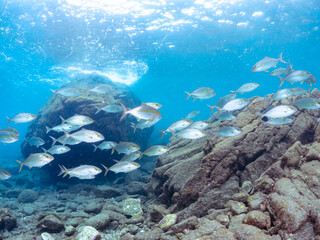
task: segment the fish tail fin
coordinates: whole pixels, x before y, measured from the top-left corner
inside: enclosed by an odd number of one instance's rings
[[[133,127],[133,131],[135,134],[135,132],[137,128],[137,124],[134,124]]]
[[[112,146],[111,155],[114,153],[114,148]]]
[[[92,152],[96,152],[97,148],[98,147],[94,144],[92,144],[94,147],[94,151]]]
[[[170,138],[170,140],[174,139],[176,135],[176,133],[174,131],[170,130],[170,132],[172,135]]]
[[[144,154],[145,153],[141,152],[139,154],[139,158],[138,159],[140,160]]]
[[[106,176],[109,170],[109,168],[108,168],[102,164],[101,164],[105,170],[104,176]]]
[[[159,130],[157,131],[161,132],[161,137],[159,138],[163,138],[163,137],[166,132],[165,130]]]
[[[279,57],[279,61],[283,63],[287,63],[287,62],[283,60],[282,55],[282,51]]]
[[[211,138],[217,133],[214,132],[210,129],[207,131],[212,135],[210,136]]]
[[[69,172],[69,170],[65,167],[62,165],[63,166],[59,165],[61,171],[60,172],[58,175],[59,176],[63,174],[62,178],[63,177],[64,179],[65,175],[66,177]]]
[[[61,125],[64,124],[65,120],[60,114],[59,116],[62,121]]]
[[[193,97],[193,103],[197,98],[198,97]]]
[[[277,75],[279,78],[281,82],[280,83],[279,87],[281,87],[284,82],[284,78],[283,78],[279,75]]]
[[[64,134],[65,134],[63,138],[63,141],[62,142],[66,141],[70,136],[69,132],[68,132],[65,130],[63,130]],[[63,145],[64,145],[64,144],[63,143]]]
[[[120,119],[121,122],[126,115],[127,115],[128,111],[128,110],[121,101],[120,104],[123,109],[123,113]]]
[[[21,161],[17,160],[15,161],[18,162],[20,166],[19,167],[19,171],[17,172],[20,172],[23,166],[23,163]]]
[[[47,150],[45,148],[41,147],[45,154],[46,152],[47,154]]]
[[[312,87],[311,87],[306,91],[310,94],[312,94],[311,91]]]
[[[186,91],[184,92],[188,95],[186,99],[187,101],[190,97],[191,95],[192,94]]]
[[[236,95],[236,91],[229,91],[233,94],[231,95]]]
[[[211,106],[207,104],[207,105],[210,109],[210,113],[212,113],[215,108],[218,108],[215,106]]]
[[[47,134],[52,130],[47,126],[45,126],[46,130],[46,134]]]
[[[97,110],[95,114],[98,114],[101,110],[99,107],[95,106],[94,106]]]
[[[48,136],[53,140],[52,145],[52,146],[56,144],[55,143],[57,142],[57,139],[51,136]]]
[[[57,92],[58,91],[56,91],[52,89],[49,90],[53,92],[53,96],[55,96]]]
[[[12,120],[7,116],[5,117],[8,119],[7,126],[10,122]]]

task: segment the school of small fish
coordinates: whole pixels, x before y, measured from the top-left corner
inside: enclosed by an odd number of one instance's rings
[[[110,150],[112,155],[115,151],[119,154],[124,154],[120,161],[114,159],[116,163],[110,167],[106,167],[102,162],[101,166],[105,169],[105,176],[110,170],[116,173],[126,173],[137,169],[141,166],[135,161],[144,155],[150,157],[161,155],[169,151],[168,147],[161,145],[154,145],[142,152],[139,146],[132,142],[115,142],[106,140],[104,136],[96,131],[88,130],[84,127],[93,123],[94,119],[87,116],[76,114],[65,119],[61,116],[61,124],[52,127],[46,126],[46,135],[52,131],[64,134],[57,139],[49,136],[52,140],[52,146],[48,149],[41,148],[43,152],[33,153],[23,162],[19,161],[19,173],[23,166],[40,168],[54,161],[53,155],[66,153],[72,150],[71,146],[81,143],[92,143],[95,153],[99,148],[101,151]],[[215,131],[209,128],[210,120],[192,121],[201,111],[192,111],[183,119],[174,122],[164,130],[160,130],[161,138],[167,133],[171,133],[170,141],[177,137],[191,140],[218,135],[225,137],[233,137],[241,134],[242,130],[235,126],[224,126]],[[117,102],[109,96],[103,107],[96,107],[96,114],[103,111],[109,114],[122,112],[121,121],[128,115],[132,115],[137,121],[132,123],[134,133],[137,129],[143,130],[152,126],[162,119],[159,109],[163,106],[154,102],[143,103],[139,106],[129,109],[122,103]],[[212,114],[214,109],[219,110],[211,115],[211,119],[226,122],[236,119],[232,112],[243,109],[250,103],[250,99],[237,98],[237,94],[243,94],[254,91],[260,84],[250,82],[241,86],[230,94],[222,97],[212,106],[208,105]],[[310,97],[306,97],[295,101],[292,105],[280,105],[271,107],[258,115],[265,124],[274,125],[290,124],[294,119],[290,117],[300,109],[320,109],[320,100]],[[295,83],[299,82],[311,85],[316,83],[315,77],[309,72],[302,70],[293,70],[291,63],[284,68],[277,68],[271,72],[271,76],[277,76],[280,80],[280,86],[285,82]],[[80,89],[68,87],[57,90],[51,90],[54,95],[60,95],[66,98],[92,94],[111,94],[115,91],[115,87],[105,84],[101,84],[91,89]],[[91,165],[82,165],[69,169],[59,165],[61,171],[58,175],[74,177],[81,179],[93,179],[103,171],[99,168]],[[274,67],[280,62],[286,64],[281,53],[279,58],[266,57],[256,63],[252,68],[252,72],[265,72]],[[210,99],[217,95],[211,87],[200,87],[191,92],[185,91],[187,98],[193,97],[193,101]],[[310,88],[308,91],[300,87],[288,89],[281,89],[272,95],[272,100],[278,100],[285,99],[291,96],[310,94]],[[20,134],[15,128],[8,126],[7,128],[0,130],[0,142],[7,144],[17,142]],[[8,123],[27,123],[37,119],[36,115],[29,113],[20,113],[11,118],[7,117]],[[44,140],[36,136],[26,139],[27,144],[39,147],[45,144]],[[5,170],[0,168],[0,181],[10,178],[11,174]]]

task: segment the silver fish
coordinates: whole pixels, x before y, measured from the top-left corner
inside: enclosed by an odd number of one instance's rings
[[[197,97],[193,96],[193,101],[195,101],[197,99],[201,100],[210,99],[215,96],[217,95],[213,92],[209,93],[207,95],[203,96],[199,96]]]
[[[306,94],[311,92],[308,90],[306,90],[300,87],[297,87],[289,89],[291,91],[292,95],[296,96]]]
[[[87,116],[77,114],[67,119],[64,119],[61,115],[60,117],[62,121],[61,125],[63,125],[65,122],[68,123],[72,125],[81,126],[88,125],[94,122],[95,121],[91,118]]]
[[[272,99],[275,100],[279,100],[283,99],[288,98],[288,97],[293,95],[293,92],[289,89],[282,89],[278,90],[274,95],[273,93]]]
[[[104,94],[109,93],[114,91],[116,89],[113,86],[105,84],[101,84],[93,88],[88,90],[90,92],[94,92],[100,94]]]
[[[296,70],[291,73],[284,78],[280,77],[282,76],[277,76],[279,77],[281,81],[280,86],[285,82],[283,81],[287,81],[291,83],[299,82],[301,83],[311,78],[312,78],[311,72],[310,74],[309,72],[302,70]],[[310,84],[311,86],[311,83]]]
[[[280,62],[287,63],[282,58],[282,53],[281,53],[279,58],[278,59],[266,57],[255,64],[253,68],[252,67],[252,72],[256,72],[267,71],[269,68],[276,67],[277,63]]]
[[[74,133],[70,134],[67,132],[65,132],[65,139],[71,137],[76,140],[83,142],[91,143],[100,141],[104,140],[104,136],[101,134],[97,132],[92,130],[88,130],[84,128],[82,128],[82,129]]]
[[[238,110],[243,108],[249,104],[249,100],[244,99],[240,98],[236,98],[226,103],[220,110],[229,111],[233,111]]]
[[[161,104],[153,102],[148,102],[146,103],[142,103],[144,104],[151,107],[157,109],[159,109],[163,106]]]
[[[112,155],[115,149],[119,154],[124,153],[122,154],[127,154],[127,155],[134,152],[138,151],[140,148],[141,147],[137,145],[137,144],[129,142],[120,142],[120,143],[116,145],[116,146],[112,148],[112,153],[111,153]]]
[[[53,138],[55,137],[49,136],[53,141],[52,144],[53,147],[57,141],[62,144],[65,145],[65,144],[70,145],[76,145],[82,142],[71,137],[67,137],[67,139],[65,135],[62,136],[57,139]]]
[[[143,152],[143,154],[149,156],[149,157],[153,156],[157,156],[161,155],[165,153],[169,150],[168,147],[161,145],[154,145],[150,147]]]
[[[134,161],[139,158],[140,159],[142,157],[143,153],[139,151],[138,151],[131,153],[127,155],[124,155],[121,159],[120,161]]]
[[[65,131],[69,132],[77,130],[83,126],[73,125],[68,123],[64,123],[59,125],[58,125],[54,127],[50,128],[47,125],[46,128],[46,133],[49,133],[51,131],[59,132],[63,132]]]
[[[81,95],[82,93],[82,91],[80,89],[68,87],[67,88],[63,88],[59,90],[55,91],[56,90],[49,89],[54,93],[53,96],[55,96],[57,94],[59,94],[66,97],[76,97]]]
[[[235,98],[237,96],[234,94],[230,94],[225,96],[224,96],[220,98],[219,99],[215,105],[216,107],[220,107],[220,108],[222,107],[228,102]],[[211,108],[213,107],[208,106]]]
[[[236,117],[229,112],[227,111],[222,111],[215,116],[215,117],[220,120],[225,121],[229,121],[235,119]]]
[[[294,106],[295,105],[303,109],[319,109],[320,107],[320,101],[316,99],[312,98],[303,98],[301,99],[300,99],[294,102]]]
[[[205,97],[212,94],[213,93],[213,89],[208,87],[202,87],[198,88],[192,92],[190,93],[185,91],[185,92],[188,96],[187,97],[187,99],[189,99],[191,95],[192,96],[196,98],[203,97]]]
[[[64,177],[69,174],[69,178],[74,177],[76,177],[80,179],[94,179],[96,175],[102,172],[103,171],[99,168],[91,165],[81,165],[77,167],[70,169],[65,168],[62,164],[62,166],[59,165],[61,171],[60,172],[58,175],[59,176],[63,174],[63,178]]]
[[[123,111],[123,109],[120,105],[114,104],[110,105],[107,105],[101,108],[97,107],[96,106],[97,112],[94,114],[97,114],[102,110],[108,113],[118,113]]]
[[[4,130],[0,130],[0,142],[7,144],[12,143],[18,141],[18,137],[13,133],[10,131]]]
[[[266,122],[265,122],[266,124],[275,125],[281,125],[288,124],[294,121],[290,118],[288,117],[284,117],[282,118],[270,119]]]
[[[190,128],[202,130],[206,129],[208,127],[209,123],[208,121],[204,121],[200,120],[201,121],[197,121],[192,123],[187,127]]]
[[[97,149],[98,148],[102,150],[108,150],[114,148],[117,144],[116,142],[110,141],[103,141],[102,143],[97,146],[93,144],[94,148],[94,153]]]
[[[10,127],[8,127],[4,129],[3,130],[11,132],[16,136],[18,137],[20,134],[20,132],[16,129],[12,127],[8,126]]]
[[[294,114],[297,110],[295,107],[286,105],[280,105],[271,109],[262,115],[262,117],[273,118],[279,118],[288,117]]]
[[[241,94],[253,91],[254,90],[259,87],[259,84],[255,83],[245,83],[247,84],[243,84],[240,88],[235,91],[230,91],[234,94],[241,93]]]
[[[12,118],[7,117],[8,121],[7,124],[11,123],[9,122],[11,121],[15,123],[25,123],[30,122],[36,119],[37,118],[34,114],[28,113],[20,113],[18,114]]]
[[[119,161],[114,165],[109,168],[108,168],[102,164],[102,165],[105,169],[105,173],[104,176],[106,176],[109,170],[110,170],[116,173],[122,172],[126,173],[134,170],[140,167],[140,165],[138,163],[129,161]]]
[[[20,172],[23,166],[24,165],[29,167],[30,168],[34,167],[38,167],[40,168],[45,165],[49,163],[54,160],[54,157],[52,155],[45,153],[34,153],[36,154],[32,154],[23,162],[19,162],[21,161],[16,160],[19,164],[20,165],[19,172]]]
[[[10,178],[11,176],[11,174],[7,171],[3,169],[0,168],[0,180],[5,180]]]
[[[121,102],[121,105],[123,109],[123,114],[120,119],[120,121],[128,114],[130,114],[137,118],[139,120],[143,119],[146,120],[152,120],[156,118],[161,118],[161,116],[160,112],[156,109],[147,105],[145,105],[143,104],[135,108],[128,110]]]
[[[38,148],[40,146],[41,146],[45,144],[45,142],[42,138],[38,137],[33,137],[29,138],[27,142],[31,145],[36,146]]]
[[[190,119],[195,117],[201,112],[199,111],[193,111],[189,113],[188,114],[185,118],[186,119]]]
[[[143,120],[143,119],[139,121],[137,122],[139,123],[133,124],[132,125],[134,129],[134,133],[135,132],[137,128],[142,130],[146,128],[152,127],[154,125],[159,121],[161,120],[161,116],[160,118],[156,118],[152,120]]]
[[[186,139],[196,139],[201,138],[206,136],[206,133],[203,131],[198,129],[194,129],[189,128],[185,129],[180,131],[181,132],[176,133],[172,132],[174,138],[175,135]]]
[[[54,146],[47,150],[43,148],[42,149],[45,153],[49,152],[52,155],[58,154],[62,154],[70,151],[71,149],[69,147],[62,145],[54,145]]]
[[[217,134],[221,136],[229,137],[236,136],[242,133],[242,130],[239,128],[238,127],[226,126],[227,127],[222,127],[222,128],[215,132],[214,132],[210,130],[209,130],[212,134],[213,135]]]
[[[160,131],[162,133],[161,135],[161,139],[163,137],[166,132],[174,132],[179,131],[188,127],[192,122],[191,120],[187,119],[183,119],[178,121],[177,121],[173,123],[165,130],[157,130]]]

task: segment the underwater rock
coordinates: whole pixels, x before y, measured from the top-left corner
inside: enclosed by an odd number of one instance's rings
[[[235,233],[236,237],[237,240],[258,240],[256,239],[263,240],[279,240],[283,239],[279,236],[271,236],[267,234],[262,230],[254,226],[244,224],[240,224],[231,230]]]
[[[263,204],[267,197],[268,196],[260,192],[256,192],[256,193],[249,197],[248,200],[248,205],[250,210],[257,210],[261,208],[261,204]]]
[[[32,205],[34,204],[24,204],[22,207],[22,212],[28,216],[32,215],[36,210],[34,206]]]
[[[85,206],[84,211],[84,212],[89,213],[93,213],[97,214],[101,212],[103,205],[101,203],[97,202],[91,202]]]
[[[152,131],[152,128],[134,132],[131,124],[135,119],[129,116],[120,122],[121,113],[108,113],[101,111],[96,115],[97,107],[106,104],[102,102],[109,96],[102,94],[91,93],[87,96],[86,94],[76,97],[65,97],[58,94],[54,95],[48,100],[47,104],[42,107],[37,114],[37,119],[30,124],[26,137],[26,140],[33,136],[41,137],[45,142],[44,149],[51,148],[52,140],[49,136],[57,138],[64,134],[51,131],[46,134],[46,125],[50,128],[61,124],[60,116],[66,119],[76,114],[85,115],[91,117],[95,122],[85,127],[86,129],[96,131],[102,134],[106,140],[118,142],[123,141],[128,141],[136,143],[143,149],[145,149],[149,137]],[[63,165],[67,168],[71,168],[84,164],[101,166],[102,162],[108,167],[115,163],[111,160],[116,157],[111,156],[111,150],[105,151],[98,149],[94,152],[93,144],[83,143],[76,145],[70,146],[71,151],[63,154],[54,155],[55,160],[48,166],[41,168],[53,177],[52,181],[60,180],[63,178],[57,176],[60,170],[58,164]],[[71,84],[63,86],[66,87],[76,87],[82,89],[87,89],[92,88],[102,83],[114,86],[116,90],[113,97],[117,103],[122,102],[126,107],[131,108],[135,107],[141,104],[140,100],[131,92],[127,86],[107,80],[98,76],[94,76],[90,78],[74,79]],[[28,157],[30,153],[42,152],[42,150],[30,145],[26,141],[21,144],[21,150],[24,157]],[[109,173],[108,177],[117,176],[113,173]],[[96,176],[102,179],[104,174]],[[27,171],[26,168],[21,171]]]
[[[171,228],[174,233],[180,233],[184,231],[186,229],[192,230],[195,229],[195,228],[198,223],[198,218],[194,216],[193,216],[178,223],[172,226],[172,228]]]
[[[100,240],[101,238],[101,234],[94,228],[90,226],[85,226],[85,228],[84,226],[78,235],[77,235],[75,239],[78,240]]]
[[[114,198],[122,195],[122,193],[121,189],[114,187],[106,185],[102,185],[95,188],[94,187],[93,194],[98,198]]]
[[[239,187],[247,181],[251,182],[246,189],[242,186],[244,192],[253,194],[253,181],[260,191],[268,195],[274,191],[274,183],[289,173],[290,169],[298,167],[305,159],[304,155],[309,151],[311,157],[316,157],[316,153],[312,151],[314,142],[320,139],[320,125],[316,120],[320,115],[318,111],[298,111],[295,115],[295,121],[290,124],[278,126],[266,125],[256,114],[279,103],[271,99],[270,94],[266,98],[258,97],[251,98],[248,106],[237,114],[237,118],[232,121],[232,125],[242,128],[243,133],[237,136],[229,137],[215,136],[209,139],[199,139],[195,141],[180,139],[173,140],[168,145],[169,151],[158,158],[155,169],[148,184],[150,191],[157,196],[159,200],[178,214],[178,221],[194,216],[200,217],[206,215],[211,208],[218,209],[223,208],[225,203],[235,194],[239,192]],[[300,154],[299,163],[294,159],[290,162],[280,159],[287,152],[287,158],[291,150],[290,147],[295,150],[291,154]],[[216,120],[208,127],[214,131],[222,127],[225,123]],[[319,90],[314,90],[311,94],[317,94]]]
[[[24,190],[20,193],[18,197],[18,201],[21,203],[31,203],[37,200],[39,196],[39,194],[35,191],[31,189],[28,189]]]
[[[71,236],[76,232],[76,228],[70,225],[71,226],[67,226],[65,229],[65,235],[67,236]]]
[[[42,240],[55,240],[53,236],[50,234],[46,232],[42,233],[41,236]]]
[[[134,237],[134,240],[147,240],[145,239],[152,240],[159,240],[161,239],[161,235],[163,231],[159,228],[154,228],[150,231],[141,231],[137,233]]]
[[[223,225],[227,227],[230,221],[229,215],[225,214],[221,214],[217,216],[216,216],[215,220],[222,224]]]
[[[101,230],[105,229],[109,222],[110,222],[110,218],[108,214],[104,213],[101,213],[90,218],[85,221],[85,223],[89,226],[91,226],[95,228],[96,229]]]
[[[144,187],[145,184],[141,182],[134,181],[129,183],[127,183],[129,184],[125,186],[125,189],[129,195],[136,195],[134,194],[141,195],[146,195],[147,193]]]
[[[269,229],[271,226],[271,219],[269,215],[260,211],[254,210],[247,213],[243,220],[243,223],[246,224],[255,226],[261,229]]]
[[[37,227],[38,228],[42,231],[44,231],[52,233],[58,233],[64,230],[64,224],[59,218],[54,215],[50,214],[51,215],[48,215],[43,218],[38,222]]]
[[[163,216],[165,217],[161,220],[159,224],[162,229],[167,230],[170,228],[176,223],[177,219],[177,215],[175,214],[169,214],[165,216]]]
[[[239,214],[247,212],[247,208],[244,203],[236,201],[230,200],[226,203],[225,207],[230,208],[234,214],[239,215]]]
[[[9,231],[16,227],[17,223],[17,220],[15,216],[11,211],[9,208],[4,208],[0,209],[0,230],[4,230],[4,229]]]
[[[142,214],[142,210],[140,202],[142,201],[139,199],[128,198],[123,201],[123,210],[126,215],[132,216]]]
[[[157,223],[161,221],[165,215],[169,214],[168,210],[162,205],[153,205],[150,207],[149,214],[150,221]]]
[[[13,190],[9,190],[5,192],[5,197],[8,198],[18,198],[19,194],[24,190],[20,189],[11,189]]]

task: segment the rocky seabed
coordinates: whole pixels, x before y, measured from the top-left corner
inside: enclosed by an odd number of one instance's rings
[[[148,179],[140,169],[127,174],[122,182],[101,185],[57,183],[55,189],[38,189],[31,185],[11,180],[1,182],[0,221],[1,239],[23,240],[36,239],[94,240],[103,239],[138,240],[197,240],[320,240],[320,126],[318,121],[320,110],[299,110],[294,116],[294,121],[287,125],[275,126],[267,125],[257,116],[257,112],[280,103],[268,96],[264,98],[258,97],[251,99],[251,103],[242,111],[237,114],[237,118],[231,122],[213,121],[210,127],[214,130],[226,125],[241,127],[244,132],[237,136],[228,138],[217,136],[211,138],[195,140],[174,139],[168,146],[171,150],[158,158],[153,173]],[[319,90],[313,90],[312,96],[320,98]],[[289,104],[295,99],[281,100],[281,104]]]

